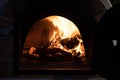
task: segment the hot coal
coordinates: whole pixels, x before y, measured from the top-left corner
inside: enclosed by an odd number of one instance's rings
[[[42,52],[42,56],[40,52],[40,59],[44,58],[42,57],[45,56],[48,54],[50,54],[54,57],[52,59],[55,61],[71,61],[73,58],[71,53],[64,51],[58,48],[53,48],[51,49],[47,49],[44,51],[44,56],[43,54]]]
[[[75,53],[73,57],[72,54],[68,52],[61,50],[63,49],[55,48],[51,48],[43,47],[41,48],[36,50],[36,53],[32,54],[32,55],[26,54],[23,56],[26,57],[28,59],[34,60],[47,61],[47,62],[50,61],[60,62],[65,61],[71,61],[80,62],[81,60],[81,58],[77,56],[81,55],[79,54],[81,53]],[[38,55],[39,55],[39,57],[37,56],[37,57],[33,55]]]

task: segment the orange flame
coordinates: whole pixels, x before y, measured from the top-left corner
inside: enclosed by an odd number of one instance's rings
[[[59,33],[58,31],[54,31],[54,32],[51,38],[50,39],[51,45],[48,47],[51,48],[56,47],[54,48],[59,48],[67,52],[73,53],[74,50],[76,50],[76,52],[79,52],[83,55],[81,56],[85,56],[85,52],[84,45],[80,43],[84,43],[83,42],[83,40],[82,39],[78,39],[78,37],[77,38],[79,41],[80,42],[77,47],[76,47],[73,49],[67,49],[66,46],[62,46],[60,42],[60,40],[67,38],[69,38],[69,39],[73,37],[77,34],[81,35],[80,32],[76,26],[73,22],[63,17],[59,16],[52,16],[45,18],[46,19],[53,23],[53,24],[57,29],[58,27]]]
[[[69,35],[69,37],[73,37],[75,34],[77,34],[81,34],[80,33],[78,29],[75,24],[71,21],[63,17],[59,16],[52,16],[45,18],[52,22],[54,26],[58,28],[60,31],[60,33],[59,33],[61,37],[61,39],[64,39],[68,37]],[[54,34],[57,34],[55,31]],[[74,32],[76,33],[74,34],[73,32]]]

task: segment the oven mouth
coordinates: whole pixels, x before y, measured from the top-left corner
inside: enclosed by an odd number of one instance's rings
[[[42,70],[90,70],[90,64],[86,56],[86,50],[84,46],[84,43],[82,38],[82,34],[81,34],[79,29],[78,28],[73,22],[63,16],[53,15],[44,18],[36,22],[31,27],[26,37],[24,45],[21,52],[22,52],[22,54],[19,64],[20,66],[18,67],[22,70],[37,70],[35,69]]]

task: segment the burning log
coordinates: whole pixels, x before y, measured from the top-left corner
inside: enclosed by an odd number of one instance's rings
[[[72,61],[73,60],[72,55],[71,53],[64,51],[58,48],[55,48],[49,49],[47,47],[46,51],[45,49],[43,53],[39,53],[40,57],[39,56],[40,60],[48,60],[46,58],[52,57],[52,59],[50,60],[55,61]]]
[[[75,36],[75,37],[70,39],[68,38],[61,40],[61,43],[63,46],[66,45],[68,49],[72,49],[76,47],[79,43],[78,38],[77,40],[77,36]]]
[[[72,54],[68,52],[61,50],[63,49],[55,48],[51,48],[43,47],[39,49],[37,49],[33,47],[32,46],[28,52],[27,50],[28,53],[23,56],[27,58],[28,59],[35,60],[44,61],[48,61],[46,62],[50,61],[59,62],[66,61],[70,61],[81,62],[82,60],[80,59],[83,59],[79,57],[80,53],[74,53],[74,56],[72,56]]]

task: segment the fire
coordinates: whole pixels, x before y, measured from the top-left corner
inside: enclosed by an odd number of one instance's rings
[[[65,53],[69,54],[74,57],[75,56],[77,55],[77,57],[81,57],[85,56],[85,49],[83,43],[82,37],[80,32],[76,25],[71,21],[66,18],[62,17],[63,16],[59,16],[53,15],[55,16],[49,16],[41,20],[40,20],[34,24],[33,25],[30,30],[28,34],[29,34],[26,39],[25,43],[24,48],[30,48],[29,54],[31,55],[32,54],[37,53],[39,55],[42,53],[48,54],[47,53],[52,55],[54,56],[53,54],[59,53],[63,54]],[[38,52],[38,53],[36,52],[37,50]],[[52,51],[54,52],[49,52]],[[55,49],[55,53],[54,51]],[[33,47],[35,48],[32,48]]]
[[[81,35],[80,32],[76,26],[73,22],[63,17],[59,16],[51,16],[46,18],[44,18],[52,22],[54,26],[58,28],[59,29],[59,33],[58,31],[54,31],[54,32],[50,40],[50,43],[52,40],[51,46],[48,47],[50,48],[54,48],[52,47],[57,48],[59,48],[67,52],[73,53],[74,50],[72,50],[65,47],[67,46],[62,46],[61,43],[59,43],[61,39],[64,39],[69,37],[70,38],[71,38],[77,34]],[[79,50],[82,55],[83,56],[85,56],[85,52],[84,45],[82,44],[83,45],[79,44],[78,45],[76,48],[73,48],[77,51],[75,52],[79,52]],[[78,39],[78,36],[77,38],[78,40],[83,43],[83,42],[83,40],[82,39]],[[60,36],[62,37],[59,37]]]
[[[46,18],[44,18],[52,22],[54,26],[58,28],[60,30],[59,34],[61,35],[61,39],[64,39],[68,37],[68,36],[71,37],[75,35],[76,34],[80,34],[79,30],[78,29],[75,24],[71,21],[63,17],[59,16],[51,16]],[[54,35],[58,33],[54,32]],[[75,32],[75,34],[72,33]]]

